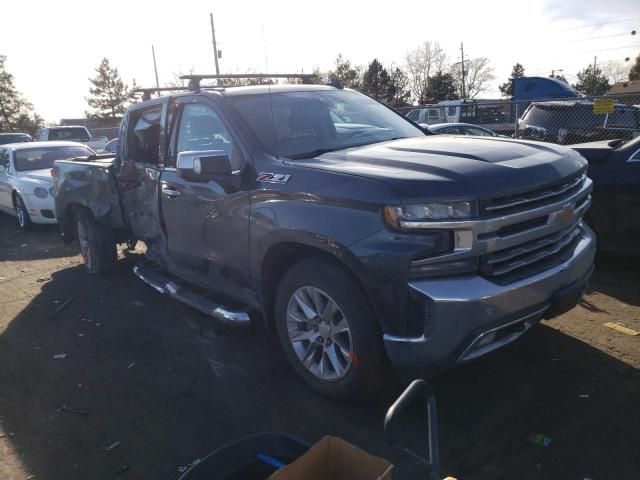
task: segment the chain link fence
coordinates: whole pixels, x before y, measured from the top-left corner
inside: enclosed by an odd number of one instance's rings
[[[617,139],[629,139],[640,135],[640,93],[633,93],[595,97],[577,97],[539,101],[487,100],[453,100],[398,110],[412,121],[424,125],[463,123],[477,125],[501,135],[517,138],[535,140],[567,145],[586,142]],[[471,134],[468,130],[458,127],[451,126],[441,131],[445,133],[462,134]]]

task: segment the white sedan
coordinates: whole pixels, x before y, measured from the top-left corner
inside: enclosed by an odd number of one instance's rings
[[[61,160],[94,155],[94,151],[79,143],[73,142],[57,142],[47,141],[0,145],[0,211],[16,216],[20,227],[27,230],[32,223],[47,224],[56,222],[52,187],[54,182],[50,170],[54,165],[55,160]]]

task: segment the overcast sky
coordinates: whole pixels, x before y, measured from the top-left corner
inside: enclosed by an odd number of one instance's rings
[[[15,77],[17,87],[47,121],[84,116],[90,78],[101,58],[106,57],[117,67],[126,83],[135,78],[140,85],[154,86],[151,45],[155,46],[161,84],[172,81],[176,72],[214,72],[209,13],[214,13],[218,46],[223,52],[221,72],[311,72],[313,68],[330,69],[339,52],[356,64],[365,64],[376,57],[386,65],[403,65],[406,52],[426,40],[437,40],[447,49],[453,62],[458,61],[460,42],[464,42],[466,57],[486,56],[490,59],[498,80],[483,97],[498,97],[497,85],[505,81],[515,61],[524,64],[527,74],[548,75],[552,69],[562,69],[570,81],[575,81],[575,73],[598,57],[598,63],[640,55],[640,35],[631,36],[630,30],[640,30],[640,0],[634,0],[488,0],[364,2],[346,1],[211,1],[151,2],[146,0],[80,1],[7,0],[3,2],[0,32],[0,53],[8,57],[7,68]]]

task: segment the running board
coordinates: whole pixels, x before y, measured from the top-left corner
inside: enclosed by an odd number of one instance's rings
[[[223,323],[235,326],[242,326],[249,325],[250,321],[249,315],[243,311],[230,311],[191,291],[181,286],[153,269],[141,266],[135,266],[133,271],[136,276],[160,293],[167,295],[177,300],[190,306],[203,313],[223,322]]]

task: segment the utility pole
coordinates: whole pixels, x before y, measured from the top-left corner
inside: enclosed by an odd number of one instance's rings
[[[594,60],[593,69],[594,76],[595,76],[597,63],[597,56],[594,56]]]
[[[156,82],[156,87],[158,88],[157,92],[158,96],[160,95],[158,74],[154,47],[152,44],[152,53],[154,69],[155,76]]]
[[[215,35],[215,33],[213,15],[211,12],[210,15],[211,30],[212,36],[212,42],[214,53],[215,67],[216,71],[216,75],[220,74],[218,59],[218,53]],[[216,83],[219,84],[219,79],[216,79]]]
[[[466,98],[465,83],[465,76],[464,57],[464,53],[463,44],[461,41],[461,63],[462,83],[462,98],[463,102]]]

